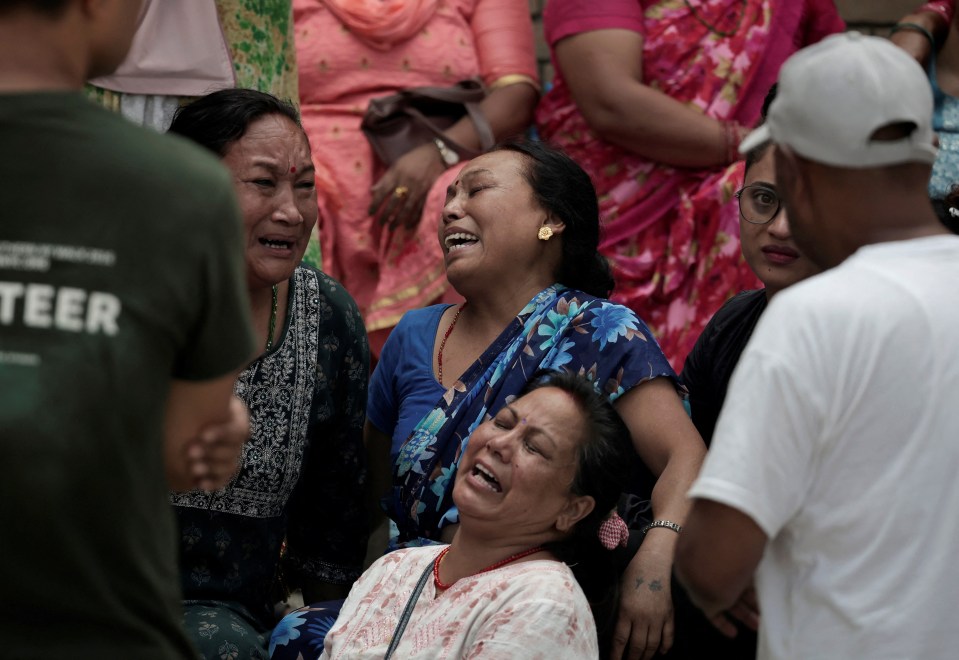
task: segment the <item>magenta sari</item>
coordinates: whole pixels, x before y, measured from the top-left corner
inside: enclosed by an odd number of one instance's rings
[[[537,112],[537,124],[542,137],[562,147],[588,171],[598,192],[605,231],[601,251],[611,260],[617,285],[612,299],[633,309],[652,329],[671,363],[678,369],[713,313],[733,294],[759,284],[741,257],[738,232],[738,212],[733,194],[743,181],[742,163],[715,169],[678,168],[652,162],[595,136],[576,107],[560,70],[553,89],[545,96]],[[560,39],[582,32],[603,29],[631,29],[643,34],[643,82],[718,119],[752,125],[757,121],[763,100],[785,59],[798,49],[844,27],[832,0],[687,0],[550,0],[545,15],[546,35],[551,47]]]

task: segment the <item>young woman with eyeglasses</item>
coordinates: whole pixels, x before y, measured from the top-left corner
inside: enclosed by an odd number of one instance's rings
[[[741,294],[735,298],[754,298],[760,301],[757,305],[761,310],[769,299],[779,291],[818,272],[818,268],[801,253],[793,241],[785,208],[778,194],[773,151],[769,145],[764,145],[747,156],[744,185],[736,194],[739,201],[741,247],[745,260],[764,285],[763,289]]]
[[[692,419],[704,440],[709,446],[717,418],[725,398],[728,381],[739,358],[770,298],[781,290],[818,272],[818,268],[800,252],[791,236],[786,209],[778,194],[773,148],[768,142],[745,154],[744,186],[735,193],[739,203],[741,250],[748,265],[765,287],[761,289],[742,292],[725,303],[709,322],[685,362],[682,377],[689,390]],[[762,110],[763,120],[776,92],[775,84],[765,98]]]
[[[741,249],[746,262],[763,284],[764,288],[742,292],[725,303],[711,319],[685,361],[682,378],[688,388],[692,421],[708,446],[726,395],[728,383],[739,358],[770,298],[783,289],[818,272],[818,268],[799,251],[792,238],[785,207],[778,194],[774,156],[771,144],[767,143],[746,154],[743,186],[735,193],[739,203]],[[690,636],[695,639],[689,657],[720,657],[745,660],[756,657],[757,633],[742,626],[734,639],[725,638],[700,615],[685,610],[684,599],[677,602],[677,616],[696,628]],[[775,85],[766,97],[762,112],[763,118],[775,94]]]

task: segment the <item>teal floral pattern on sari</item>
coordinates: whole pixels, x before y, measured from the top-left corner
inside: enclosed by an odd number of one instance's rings
[[[415,427],[401,449],[394,468],[394,489],[385,504],[399,531],[398,545],[416,545],[438,539],[440,526],[456,520],[451,494],[458,463],[471,431],[523,390],[536,373],[545,370],[563,370],[583,375],[612,400],[645,381],[660,377],[672,378],[683,397],[686,393],[646,325],[628,308],[556,284],[536,295],[492,344]]]

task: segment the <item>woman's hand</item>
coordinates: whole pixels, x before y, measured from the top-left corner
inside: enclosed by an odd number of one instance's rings
[[[427,196],[433,184],[446,169],[436,146],[431,142],[415,148],[405,154],[390,167],[371,188],[371,202],[368,212],[379,225],[387,225],[392,229],[402,226],[408,228],[415,228],[420,221]]]
[[[658,478],[651,494],[653,518],[682,524],[689,506],[686,495],[700,467],[705,451],[705,446],[688,416],[671,380],[667,378],[655,378],[636,387],[617,399],[615,406],[629,429],[639,457]],[[625,649],[630,660],[651,658],[657,651],[664,652],[672,647],[674,631],[671,591],[671,573],[677,535],[672,529],[657,527],[648,531],[639,550],[625,571],[620,602],[620,611],[612,646],[613,658],[620,660]]]
[[[434,183],[447,168],[435,144],[429,142],[406,153],[384,173],[371,189],[371,202],[368,212],[379,225],[387,224],[392,229],[399,227],[414,228],[420,223],[427,196]],[[530,123],[538,97],[538,92],[532,80],[493,89],[480,104],[480,109],[488,121],[496,142],[522,133]],[[465,115],[458,122],[443,132],[451,141],[468,149],[481,150],[480,138],[469,115]]]
[[[671,554],[649,546],[644,542],[628,566],[622,578],[619,614],[613,637],[611,659],[618,660],[623,658],[648,660],[658,652],[664,653],[672,647],[674,631],[673,606],[671,595],[671,578],[672,558]]]

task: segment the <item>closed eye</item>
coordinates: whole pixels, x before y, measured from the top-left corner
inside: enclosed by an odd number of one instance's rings
[[[513,428],[516,424],[518,420],[518,417],[512,409],[507,406],[500,411],[493,419],[494,427],[505,430]]]

